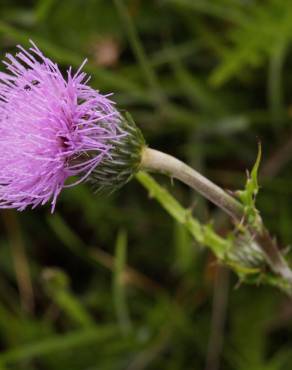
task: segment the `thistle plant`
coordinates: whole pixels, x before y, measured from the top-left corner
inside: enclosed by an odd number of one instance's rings
[[[230,216],[235,226],[235,232],[216,249],[214,245],[222,240],[211,229],[203,228],[191,218],[186,222],[194,228],[193,235],[200,241],[217,251],[217,255],[222,262],[232,266],[241,277],[246,278],[256,271],[256,278],[279,286],[290,293],[292,289],[292,273],[274,241],[265,227],[255,204],[255,199],[258,189],[257,174],[260,159],[260,155],[243,191],[234,196],[225,191],[196,171],[172,156],[150,148],[145,143],[142,133],[128,114],[122,114],[116,107],[109,95],[104,95],[88,86],[89,78],[82,70],[84,62],[74,74],[69,67],[65,78],[56,64],[42,54],[34,43],[28,51],[18,45],[19,52],[14,56],[8,54],[5,63],[7,71],[0,74],[0,208],[14,208],[20,211],[50,202],[52,212],[55,210],[57,199],[63,188],[75,186],[83,182],[90,183],[94,191],[112,192],[126,184],[130,179],[140,171],[159,172],[182,181],[219,207]],[[171,198],[160,197],[160,201],[165,204]]]

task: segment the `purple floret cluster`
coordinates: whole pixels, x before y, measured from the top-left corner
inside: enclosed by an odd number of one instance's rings
[[[84,62],[75,74],[69,67],[64,78],[57,65],[43,55],[36,45],[31,42],[32,46],[28,51],[18,45],[19,52],[14,56],[8,54],[4,63],[8,73],[0,72],[0,208],[15,208],[21,211],[30,205],[32,208],[50,201],[53,212],[55,207],[57,198],[63,188],[75,185],[87,179],[94,169],[111,156],[112,143],[127,134],[120,128],[121,116],[108,96],[103,95],[88,86],[88,77],[82,70]],[[67,180],[73,176],[78,176],[77,180]]]

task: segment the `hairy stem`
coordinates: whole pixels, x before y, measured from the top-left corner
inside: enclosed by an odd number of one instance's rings
[[[245,216],[242,204],[218,186],[184,163],[170,155],[161,152],[150,148],[145,148],[143,152],[141,165],[142,169],[152,172],[159,172],[181,181],[191,187],[224,211],[237,223],[244,219]],[[287,280],[292,284],[292,272],[278,249],[275,243],[263,225],[262,224],[261,231],[251,225],[247,225],[247,230],[252,236],[259,246],[263,253],[272,271]]]
[[[143,153],[142,160],[142,168],[149,171],[160,172],[181,181],[197,191],[206,198],[221,208],[235,220],[240,221],[243,216],[244,211],[242,205],[235,199],[218,186],[184,163],[172,156],[150,148],[146,148]]]

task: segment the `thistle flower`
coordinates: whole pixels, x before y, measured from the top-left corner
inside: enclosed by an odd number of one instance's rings
[[[0,72],[0,207],[22,210],[29,206],[33,208],[50,200],[53,212],[55,207],[57,198],[63,188],[73,186],[88,180],[96,190],[107,190],[112,191],[126,183],[139,167],[141,149],[144,143],[142,135],[128,115],[124,117],[116,108],[114,102],[110,100],[109,95],[104,95],[88,86],[89,77],[82,70],[86,60],[75,74],[69,67],[66,77],[63,77],[57,65],[49,59],[31,42],[32,46],[28,51],[18,45],[19,52],[14,56],[8,54],[4,63],[8,72]],[[73,175],[78,180],[71,181]]]

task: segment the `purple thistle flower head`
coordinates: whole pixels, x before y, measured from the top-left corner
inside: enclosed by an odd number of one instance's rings
[[[144,142],[140,132],[129,118],[121,115],[107,95],[103,95],[88,86],[89,79],[82,69],[84,62],[75,74],[69,67],[66,77],[63,77],[57,65],[42,54],[35,44],[31,42],[32,46],[28,51],[18,45],[19,51],[15,57],[10,54],[6,55],[7,61],[3,61],[8,73],[0,72],[0,208],[15,208],[22,211],[29,206],[34,208],[51,200],[52,212],[55,207],[57,198],[63,188],[75,185],[86,180],[92,183],[96,190],[109,188],[113,190],[127,182],[139,167],[142,146]],[[77,180],[69,181],[72,176],[77,176]]]

